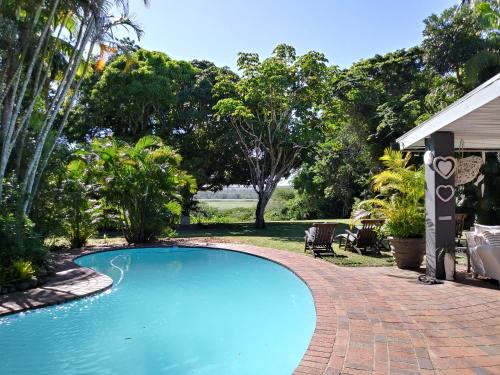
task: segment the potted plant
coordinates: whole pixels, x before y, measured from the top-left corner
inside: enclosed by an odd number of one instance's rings
[[[425,242],[424,238],[425,230],[425,175],[423,166],[418,167],[409,164],[411,156],[408,152],[405,156],[401,151],[386,149],[380,159],[385,168],[373,177],[373,190],[378,194],[376,198],[363,201],[357,204],[370,210],[373,216],[386,218],[383,230],[388,235],[389,243],[398,268],[417,268],[421,265],[425,252]]]

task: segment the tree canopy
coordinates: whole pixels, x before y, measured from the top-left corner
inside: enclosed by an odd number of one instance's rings
[[[325,140],[312,149],[307,161],[299,171],[294,183],[300,194],[296,205],[301,208],[302,216],[347,216],[355,197],[366,197],[370,195],[370,177],[380,170],[379,158],[386,147],[390,147],[396,138],[447,106],[475,87],[500,71],[500,47],[498,35],[498,3],[494,1],[479,1],[459,7],[453,7],[438,15],[432,15],[426,19],[422,45],[405,50],[400,50],[362,60],[343,70],[331,66],[331,75],[328,84],[328,99],[323,110]]]
[[[274,49],[272,56],[261,61],[256,53],[239,53],[238,66],[242,72],[242,78],[238,81],[222,79],[217,84],[218,90],[229,90],[235,92],[237,96],[219,100],[215,107],[220,117],[229,119],[238,136],[238,144],[247,163],[250,173],[249,179],[258,196],[258,202],[256,212],[256,225],[260,228],[264,227],[264,213],[266,205],[280,180],[301,164],[301,156],[307,147],[311,147],[320,137],[322,120],[319,109],[323,96],[323,87],[327,74],[326,59],[321,53],[311,52],[298,57],[293,47],[282,44]]]
[[[96,77],[90,77],[87,88],[70,121],[73,138],[81,140],[101,135],[110,135],[128,141],[136,141],[141,137],[147,135],[155,135],[161,138],[165,143],[178,150],[183,157],[182,166],[196,177],[199,189],[219,189],[223,186],[233,183],[245,183],[241,169],[246,167],[235,153],[234,137],[228,122],[215,116],[213,108],[218,99],[232,93],[214,92],[214,86],[218,80],[236,81],[239,77],[227,68],[220,68],[207,61],[197,61],[189,62],[173,60],[163,53],[140,49],[130,54],[120,54]]]

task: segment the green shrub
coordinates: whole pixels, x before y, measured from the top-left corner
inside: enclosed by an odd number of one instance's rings
[[[400,207],[393,211],[389,220],[385,223],[384,230],[394,238],[421,238],[425,232],[425,223],[424,216],[420,207],[404,206],[405,207]]]
[[[18,259],[13,261],[11,265],[8,269],[11,273],[12,280],[25,280],[31,278],[35,273],[34,269],[32,265],[31,261],[26,260],[22,259]]]
[[[4,189],[3,199],[0,205],[0,284],[6,279],[11,279],[20,275],[24,277],[25,273],[23,270],[29,271],[31,277],[33,270],[46,268],[49,262],[49,255],[47,250],[43,245],[43,241],[36,231],[33,222],[25,215],[20,212],[19,205],[19,190],[14,180],[4,180]],[[24,262],[30,262],[30,267],[24,267]]]
[[[423,166],[417,167],[409,164],[411,157],[409,153],[404,156],[402,152],[386,149],[381,159],[385,169],[373,177],[373,190],[379,194],[377,198],[363,201],[358,203],[356,208],[363,208],[369,211],[373,216],[386,218],[384,229],[388,235],[398,238],[418,238],[423,237],[425,230],[425,212],[424,208],[425,194],[425,175]],[[358,211],[354,208],[353,213]]]
[[[35,197],[32,208],[29,215],[35,226],[37,234],[43,239],[45,244],[49,247],[55,247],[60,240],[66,234],[63,226],[64,220],[64,214],[63,209],[66,203],[64,189],[64,185],[67,175],[66,166],[69,155],[69,151],[62,147],[56,147],[52,156],[49,160],[42,179],[40,180],[38,192]]]
[[[199,204],[195,212],[192,214],[194,222],[207,224],[210,223],[223,223],[246,222],[251,222],[254,220],[255,210],[250,207],[239,207],[228,209],[219,209],[211,206],[205,203],[199,203]]]
[[[170,148],[166,146],[160,138],[153,136],[147,136],[138,140],[134,146],[111,138],[93,140],[90,152],[78,154],[83,158],[72,161],[68,168],[77,172],[92,176],[97,186],[97,192],[108,208],[115,208],[117,219],[126,239],[130,243],[141,243],[154,241],[159,235],[164,234],[177,222],[181,212],[180,198],[179,193],[182,188],[187,188],[193,194],[195,183],[193,178],[180,169],[181,157]]]
[[[33,223],[27,217],[10,213],[2,213],[0,217],[0,266],[4,268],[9,267],[15,259],[21,259],[29,260],[36,267],[42,267],[46,265],[48,261],[48,252],[43,246],[40,237],[35,233]]]
[[[79,248],[85,245],[88,238],[95,233],[97,224],[100,219],[100,208],[96,201],[89,198],[93,190],[93,185],[87,182],[83,176],[69,170],[68,177],[65,181],[63,191],[63,205],[62,205],[64,236],[69,242],[72,248]]]

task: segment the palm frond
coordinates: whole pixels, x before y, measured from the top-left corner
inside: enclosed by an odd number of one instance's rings
[[[163,141],[160,137],[152,135],[147,135],[138,140],[134,147],[135,151],[139,151],[153,147],[161,147],[164,145]]]

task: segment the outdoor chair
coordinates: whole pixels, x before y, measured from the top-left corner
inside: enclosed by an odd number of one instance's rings
[[[344,234],[341,234],[336,237],[339,241],[339,249],[344,244],[346,250],[354,250],[362,255],[367,249],[374,249],[379,255],[380,253],[381,241],[379,237],[380,229],[386,220],[383,219],[363,219],[361,221],[362,227],[353,232],[347,229]]]
[[[334,239],[335,235],[335,231],[336,223],[314,223],[310,229],[305,231],[305,240],[304,253],[308,250],[312,251],[314,258],[318,255],[321,256],[321,253],[329,253],[335,256],[335,254],[332,246]]]

